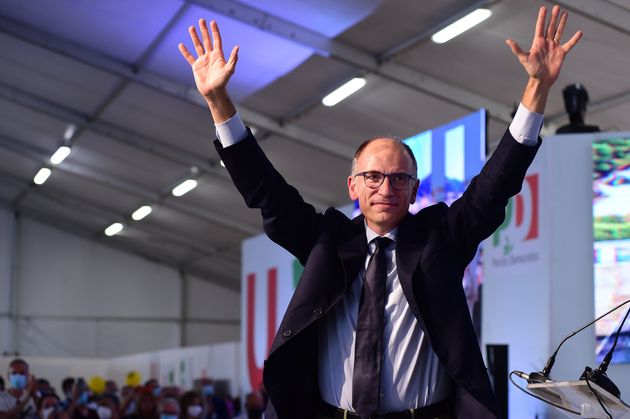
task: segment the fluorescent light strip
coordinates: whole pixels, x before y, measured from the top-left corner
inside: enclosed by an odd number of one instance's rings
[[[142,206],[132,213],[132,219],[136,221],[139,221],[143,219],[147,216],[152,212],[152,207],[148,205],[143,205],[145,206]]]
[[[71,148],[66,146],[60,146],[55,153],[51,156],[50,161],[52,164],[57,165],[64,161],[67,156],[71,153]]]
[[[123,224],[119,223],[114,223],[107,227],[104,232],[106,235],[111,237],[119,233],[123,230]]]
[[[434,34],[431,38],[433,42],[440,44],[444,43],[452,39],[482,22],[492,15],[492,11],[489,9],[476,9],[476,10],[456,21]]]
[[[173,188],[172,193],[174,196],[179,197],[187,193],[193,189],[198,185],[197,181],[193,179],[187,179],[175,187]]]
[[[365,86],[366,82],[365,78],[354,78],[347,82],[326,96],[322,100],[322,104],[329,107],[333,106],[337,104],[360,89]]]
[[[33,182],[37,185],[42,185],[48,179],[51,174],[51,170],[48,168],[46,168],[45,167],[40,169],[34,177]]]

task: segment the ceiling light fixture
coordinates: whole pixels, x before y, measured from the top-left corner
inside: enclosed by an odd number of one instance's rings
[[[366,85],[366,80],[363,78],[357,77],[347,82],[326,96],[322,100],[322,104],[329,107],[333,106],[337,104],[351,95]]]
[[[75,133],[76,133],[77,127],[76,125],[72,124],[68,124],[64,133],[64,140],[67,141],[71,140]]]
[[[104,232],[106,235],[111,237],[119,233],[123,230],[123,224],[119,223],[114,223],[107,227]]]
[[[52,156],[51,155],[50,161],[52,164],[57,165],[64,161],[67,156],[71,153],[71,148],[67,146],[60,146]]]
[[[197,181],[193,179],[187,179],[172,189],[172,194],[177,197],[179,197],[187,193],[193,189],[198,185]]]
[[[33,182],[37,185],[42,185],[48,179],[51,174],[51,170],[49,168],[43,167],[37,173],[34,177]]]
[[[132,219],[136,221],[139,221],[143,219],[147,216],[152,212],[152,207],[148,205],[143,205],[145,206],[142,206],[132,213]]]
[[[437,32],[431,37],[432,41],[439,44],[445,43],[482,22],[492,15],[492,10],[480,8],[472,12],[461,18]]]

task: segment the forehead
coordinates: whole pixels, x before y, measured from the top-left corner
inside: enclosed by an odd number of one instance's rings
[[[10,370],[13,371],[21,372],[28,371],[28,365],[22,362],[16,362],[11,365],[10,366]]]
[[[371,141],[364,149],[359,156],[357,160],[358,167],[364,170],[378,170],[389,169],[388,172],[400,170],[405,171],[412,169],[413,165],[411,158],[408,154],[403,145],[398,141],[393,139],[384,138]]]

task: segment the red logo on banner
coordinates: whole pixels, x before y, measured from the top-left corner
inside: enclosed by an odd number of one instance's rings
[[[509,201],[506,209],[506,213],[504,222],[495,232],[492,237],[494,246],[505,245],[506,249],[505,254],[509,253],[514,245],[513,240],[511,243],[506,237],[506,243],[502,243],[501,236],[509,226],[516,231],[520,231],[516,237],[520,236],[520,240],[525,241],[536,239],[539,235],[539,174],[533,174],[525,177],[524,190]]]
[[[262,368],[257,365],[255,354],[255,340],[254,333],[255,307],[256,303],[255,298],[255,292],[256,276],[253,272],[247,275],[247,324],[246,339],[247,365],[251,388],[257,390],[262,389]],[[267,340],[265,357],[267,356],[275,335],[276,329],[277,287],[277,268],[270,268],[267,273],[267,296],[268,300],[267,309]]]

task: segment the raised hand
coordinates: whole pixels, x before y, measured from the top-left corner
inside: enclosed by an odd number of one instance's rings
[[[557,79],[566,56],[582,37],[582,31],[577,31],[566,43],[561,44],[562,37],[568,16],[566,10],[560,14],[560,7],[556,5],[552,10],[550,20],[545,28],[547,9],[544,5],[540,8],[536,24],[534,37],[529,52],[524,52],[516,42],[511,39],[505,40],[511,49],[525,69],[530,77],[539,81],[550,87]]]
[[[221,36],[216,22],[211,20],[212,42],[205,19],[199,19],[199,25],[201,32],[203,43],[201,41],[194,26],[189,26],[189,33],[197,54],[197,59],[192,55],[182,43],[179,44],[179,49],[181,53],[191,66],[193,73],[196,86],[200,93],[208,100],[225,89],[229,80],[234,73],[238,57],[238,46],[234,47],[227,62],[224,56]]]

